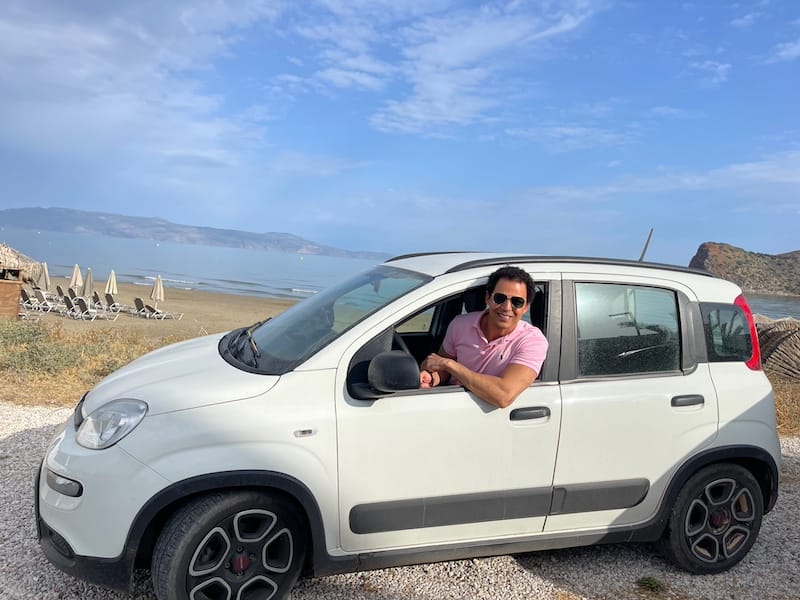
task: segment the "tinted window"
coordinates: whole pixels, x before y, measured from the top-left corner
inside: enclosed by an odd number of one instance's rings
[[[577,283],[575,287],[576,292],[578,341],[578,371],[580,376],[626,374],[648,372],[671,371],[679,369],[680,351],[680,337],[676,295],[673,291],[652,287],[598,283]]]
[[[706,303],[701,304],[708,357],[710,362],[748,361],[752,354],[752,345],[747,317],[738,306],[726,304]]]

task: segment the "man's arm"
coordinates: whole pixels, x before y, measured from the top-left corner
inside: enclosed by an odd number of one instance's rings
[[[481,399],[499,408],[505,408],[510,405],[523,390],[532,384],[537,375],[536,371],[528,367],[517,364],[512,364],[507,367],[500,376],[486,375],[475,372],[462,365],[452,358],[438,354],[430,354],[422,364],[422,369],[429,371],[433,374],[441,375],[445,373],[458,379],[462,385]]]

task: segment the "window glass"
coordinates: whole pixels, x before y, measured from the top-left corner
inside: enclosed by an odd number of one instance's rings
[[[726,304],[706,303],[701,303],[708,357],[711,362],[726,362],[745,361],[749,360],[752,354],[752,344],[748,322],[745,314],[738,306]]]
[[[578,371],[580,376],[609,375],[679,370],[680,360],[680,335],[676,294],[672,291],[659,288],[618,284],[592,283],[577,283],[575,287],[576,293],[578,341]]]
[[[430,330],[433,317],[436,307],[435,305],[415,315],[410,319],[398,325],[395,329],[399,334],[407,334],[418,333],[416,334],[428,333]]]
[[[272,374],[281,374],[291,370],[353,326],[393,301],[430,280],[428,276],[382,265],[325,290],[294,305],[274,318],[263,323],[252,331],[252,338],[259,352],[257,367],[259,371]]]

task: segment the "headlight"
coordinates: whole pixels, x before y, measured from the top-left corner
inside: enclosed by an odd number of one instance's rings
[[[126,436],[139,424],[146,414],[148,407],[145,402],[133,399],[122,399],[112,401],[94,411],[83,421],[78,429],[76,440],[82,446],[89,449],[102,449],[112,446]]]

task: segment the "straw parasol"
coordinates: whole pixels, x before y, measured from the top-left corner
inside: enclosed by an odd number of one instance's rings
[[[108,294],[114,295],[118,294],[118,290],[115,272],[112,268],[107,281],[105,288],[105,293]]]
[[[163,283],[160,273],[156,279],[150,294],[150,298],[154,301],[154,306],[157,310],[158,306],[158,302],[163,302],[165,298]]]
[[[69,283],[69,287],[77,291],[83,284],[83,279],[79,265],[75,263],[73,270],[71,278]]]
[[[36,261],[4,243],[0,243],[0,270],[12,272],[18,271],[19,280],[27,281],[32,281],[34,270],[40,265]]]

